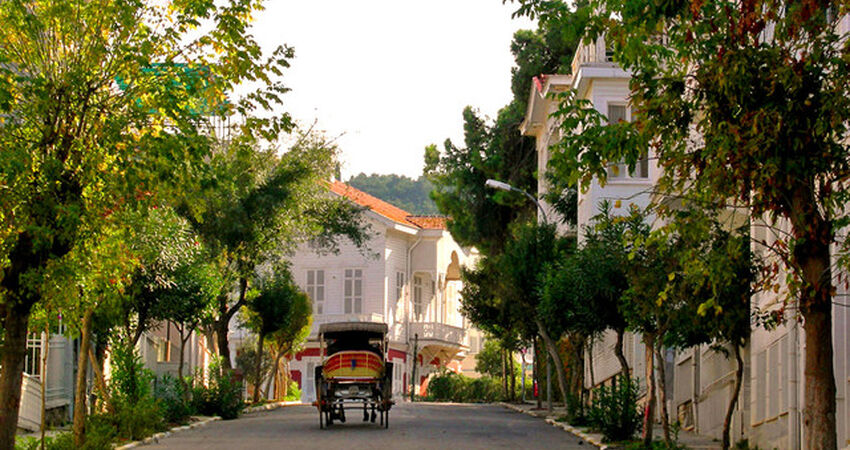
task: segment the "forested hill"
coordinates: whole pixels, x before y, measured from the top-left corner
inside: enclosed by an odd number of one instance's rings
[[[385,175],[379,174],[368,175],[361,173],[348,180],[349,184],[354,187],[403,209],[413,214],[431,215],[439,213],[435,204],[429,196],[433,186],[427,179],[421,176],[417,179],[412,179],[408,177],[392,174]]]

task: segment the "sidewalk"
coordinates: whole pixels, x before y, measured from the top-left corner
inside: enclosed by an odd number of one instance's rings
[[[563,407],[555,407],[551,416],[545,406],[541,409],[537,411],[535,403],[522,403],[516,404],[503,402],[499,404],[509,409],[539,418],[554,426],[556,426],[579,437],[603,450],[616,447],[609,447],[607,443],[603,442],[603,434],[591,432],[587,427],[574,427],[564,422],[559,422],[554,419],[565,415],[565,411]],[[690,449],[697,450],[717,450],[721,448],[719,441],[709,437],[682,430],[679,434],[678,439],[678,443]],[[663,436],[663,431],[660,425],[656,425],[653,429],[654,435],[657,439]]]

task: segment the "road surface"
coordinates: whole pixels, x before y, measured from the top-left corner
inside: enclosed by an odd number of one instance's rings
[[[593,449],[592,445],[579,443],[579,439],[538,419],[494,405],[438,404],[429,403],[400,403],[392,408],[389,429],[383,429],[377,424],[362,422],[362,414],[355,410],[347,410],[347,423],[334,425],[325,430],[319,429],[318,415],[312,406],[297,406],[246,415],[237,420],[213,422],[204,427],[180,432],[161,440],[158,444],[143,447],[153,449],[249,449],[256,450],[277,448],[364,449],[485,449],[501,448],[522,449]]]

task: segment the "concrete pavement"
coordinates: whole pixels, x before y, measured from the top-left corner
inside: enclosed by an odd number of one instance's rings
[[[391,410],[389,429],[383,429],[378,424],[364,423],[361,415],[355,408],[347,412],[348,423],[336,424],[326,430],[320,430],[316,408],[309,406],[297,406],[247,415],[237,420],[216,422],[202,428],[182,432],[161,440],[158,444],[143,447],[153,449],[201,449],[205,450],[228,449],[315,448],[376,449],[490,449],[494,448],[529,449],[590,449],[594,447],[563,431],[532,417],[514,412],[496,405],[415,403],[400,403]]]

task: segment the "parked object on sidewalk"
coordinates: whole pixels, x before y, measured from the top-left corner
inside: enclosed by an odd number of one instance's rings
[[[319,329],[320,354],[323,363],[315,368],[316,392],[317,399],[315,403],[319,412],[320,428],[325,428],[337,421],[345,423],[345,404],[362,404],[365,421],[375,422],[380,414],[380,423],[384,428],[388,427],[390,410],[392,405],[392,363],[387,362],[388,341],[387,336],[388,326],[383,323],[355,322],[324,323]]]

